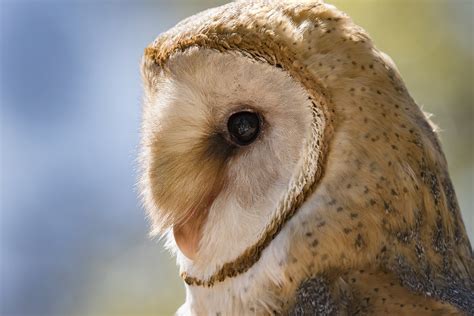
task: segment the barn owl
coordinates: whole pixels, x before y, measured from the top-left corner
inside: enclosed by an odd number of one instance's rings
[[[166,238],[168,248],[175,254],[186,289],[186,301],[178,311],[178,315],[352,315],[356,314],[423,315],[447,315],[470,314],[474,309],[474,268],[472,251],[461,216],[445,159],[433,126],[411,97],[391,59],[376,48],[365,31],[353,23],[347,15],[320,1],[238,1],[192,16],[161,35],[145,49],[142,65],[144,92],[140,186],[145,207],[148,211],[153,233]]]

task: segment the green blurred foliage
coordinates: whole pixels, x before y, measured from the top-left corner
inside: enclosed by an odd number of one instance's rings
[[[143,240],[143,244],[130,245],[125,248],[122,255],[102,263],[98,263],[96,273],[89,274],[89,279],[85,283],[92,285],[85,290],[89,292],[87,303],[79,304],[76,315],[125,315],[129,316],[152,315],[173,315],[185,299],[184,288],[177,268],[173,258],[165,251],[162,243]]]

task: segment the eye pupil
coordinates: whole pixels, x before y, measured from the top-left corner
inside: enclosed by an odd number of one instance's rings
[[[250,144],[255,140],[259,133],[260,129],[260,118],[256,113],[248,111],[243,111],[241,112],[235,113],[230,116],[227,125],[231,140],[241,146]]]

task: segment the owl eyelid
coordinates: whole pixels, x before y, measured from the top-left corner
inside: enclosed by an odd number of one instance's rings
[[[247,103],[242,103],[242,104],[235,106],[229,105],[229,107],[232,107],[232,110],[227,112],[222,116],[220,125],[222,129],[226,131],[227,122],[230,117],[235,114],[241,112],[249,112],[257,114],[259,118],[260,122],[260,126],[261,130],[267,122],[265,120],[265,114],[263,110],[257,107],[250,105]]]

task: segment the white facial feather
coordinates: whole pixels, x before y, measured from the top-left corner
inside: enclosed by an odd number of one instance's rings
[[[228,162],[227,174],[229,181],[211,206],[200,244],[198,256],[187,269],[198,276],[207,277],[220,265],[237,257],[250,245],[255,242],[266,226],[281,197],[288,189],[288,185],[300,157],[301,147],[305,138],[305,131],[310,123],[310,106],[307,95],[302,87],[281,70],[236,54],[222,54],[208,50],[192,50],[184,54],[175,56],[170,60],[169,67],[173,76],[164,83],[157,96],[155,107],[161,110],[162,119],[171,120],[173,116],[179,116],[199,133],[199,121],[218,119],[225,126],[230,113],[250,107],[261,113],[264,117],[263,130],[258,140],[246,148],[242,148],[242,154],[237,155]],[[181,133],[184,126],[178,126],[175,133]]]
[[[201,238],[197,255],[190,261],[178,248],[171,230],[166,235],[168,248],[176,254],[180,269],[205,280],[226,262],[232,261],[258,240],[274,214],[281,199],[288,190],[289,182],[301,164],[300,157],[307,132],[311,123],[311,104],[304,89],[285,72],[268,64],[255,61],[238,54],[225,54],[203,49],[192,49],[183,54],[173,55],[168,64],[170,73],[165,79],[161,79],[151,113],[153,122],[185,122],[171,130],[177,147],[181,145],[180,141],[206,130],[202,125],[210,121],[225,125],[231,113],[250,108],[262,114],[264,122],[261,134],[257,140],[249,146],[240,148],[241,152],[230,159],[226,169],[228,181],[210,207]],[[225,314],[243,314],[249,304],[261,308],[275,301],[271,292],[263,291],[255,286],[260,278],[261,283],[273,280],[274,284],[280,284],[285,278],[284,272],[278,268],[278,262],[286,260],[289,248],[285,244],[286,229],[280,233],[278,246],[268,248],[259,264],[252,267],[249,272],[235,278],[230,282],[224,282],[211,289],[205,288],[187,287],[188,300],[181,310],[182,314],[189,314],[193,308],[197,314],[206,314],[218,309]],[[153,133],[160,133],[160,124],[155,124]],[[272,310],[278,306],[267,306]],[[173,150],[186,150],[186,147]],[[184,147],[188,142],[182,141]]]

